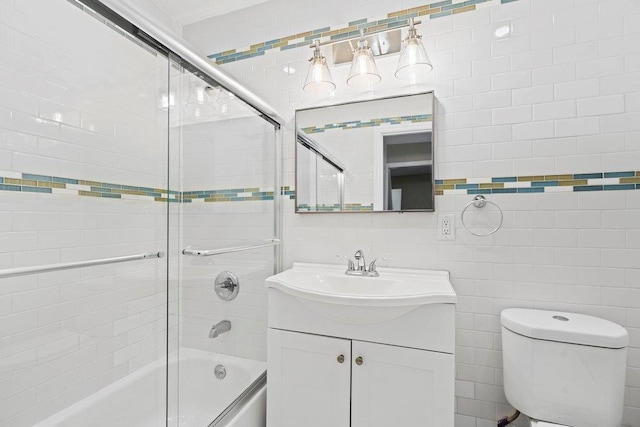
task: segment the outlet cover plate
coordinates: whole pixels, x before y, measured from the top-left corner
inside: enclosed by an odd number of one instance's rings
[[[455,240],[455,214],[439,214],[438,217],[438,227],[437,225],[438,240],[444,241],[448,241]]]

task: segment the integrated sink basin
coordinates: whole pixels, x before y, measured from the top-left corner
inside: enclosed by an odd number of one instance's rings
[[[280,291],[297,299],[308,308],[321,315],[340,322],[362,324],[383,322],[399,317],[421,306],[436,304],[455,304],[457,299],[449,278],[449,273],[445,271],[391,268],[379,268],[379,277],[366,277],[346,275],[344,265],[294,263],[292,268],[267,279],[266,286]]]

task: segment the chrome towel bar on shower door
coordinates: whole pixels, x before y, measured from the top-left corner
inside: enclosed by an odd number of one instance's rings
[[[153,258],[162,258],[165,254],[162,252],[152,252],[150,253],[146,253],[128,256],[101,259],[68,263],[53,264],[38,266],[0,270],[0,279],[5,278],[42,273],[56,271],[79,268],[101,265],[125,262]]]
[[[185,248],[182,252],[184,255],[195,256],[210,256],[243,251],[261,248],[276,246],[282,244],[281,240],[277,239],[270,239],[265,242],[257,244],[246,245],[216,249],[206,250],[194,249],[190,247]]]

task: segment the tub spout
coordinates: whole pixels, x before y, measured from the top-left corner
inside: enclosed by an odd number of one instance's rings
[[[223,320],[212,327],[209,333],[209,338],[215,338],[219,336],[221,334],[227,332],[232,329],[231,328],[231,322],[227,320]]]

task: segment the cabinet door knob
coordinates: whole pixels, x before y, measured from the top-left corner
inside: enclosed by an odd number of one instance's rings
[[[343,363],[345,359],[345,356],[343,355],[339,355],[337,358],[338,363]]]
[[[362,365],[363,363],[363,359],[362,357],[358,357],[355,359],[355,363],[358,365]]]

